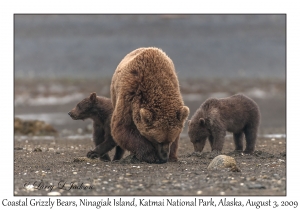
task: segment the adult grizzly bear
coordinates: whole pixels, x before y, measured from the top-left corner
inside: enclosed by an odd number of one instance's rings
[[[189,114],[189,108],[184,105],[180,92],[178,80],[172,60],[161,50],[157,48],[149,47],[151,48],[139,48],[126,55],[117,67],[112,79],[111,88],[111,98],[114,109],[111,122],[111,129],[112,135],[118,145],[132,153],[138,160],[150,163],[164,163],[168,161],[177,161],[177,153],[179,136],[182,130],[185,121]]]
[[[253,153],[255,149],[255,145],[256,141],[258,128],[260,120],[260,112],[256,103],[251,99],[241,94],[237,94],[230,97],[219,99],[211,98],[206,100],[194,114],[189,122],[188,134],[192,143],[193,143],[195,152],[201,152],[205,145],[206,140],[208,137],[212,151],[218,153],[222,150],[225,138],[226,131],[232,132],[233,134],[236,151],[243,151],[243,134],[245,134],[246,142],[246,147],[243,153]]]
[[[91,93],[89,97],[86,98],[81,101],[68,113],[72,119],[77,120],[83,120],[89,118],[93,120],[93,140],[95,145],[95,149],[88,152],[86,157],[93,159],[98,157],[102,160],[106,161],[110,161],[110,157],[107,153],[115,147],[116,147],[116,151],[113,160],[120,160],[124,154],[124,150],[117,146],[111,135],[111,131],[110,126],[112,112],[113,110],[111,100],[107,98],[95,95],[97,93]]]

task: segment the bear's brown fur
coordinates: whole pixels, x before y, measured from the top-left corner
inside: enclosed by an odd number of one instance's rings
[[[211,98],[206,100],[194,114],[189,122],[188,134],[192,143],[193,143],[195,152],[201,152],[205,145],[206,140],[208,137],[212,151],[221,152],[223,147],[226,131],[233,133],[235,146],[235,150],[239,151],[243,151],[243,134],[245,134],[246,142],[246,147],[243,153],[254,153],[258,128],[260,120],[260,113],[258,105],[251,99],[241,94],[237,94],[230,97],[219,99]]]
[[[116,152],[113,160],[120,160],[124,154],[124,150],[119,147],[112,138],[111,133],[110,125],[112,112],[113,110],[111,100],[107,98],[98,96],[97,97],[96,93],[91,93],[90,97],[86,98],[81,101],[68,113],[72,119],[77,120],[83,120],[89,118],[93,120],[93,140],[95,145],[95,149],[87,153],[87,157],[93,159],[98,157],[102,160],[106,161],[110,161],[110,157],[107,153],[115,147],[116,147]]]
[[[112,135],[118,145],[134,154],[139,160],[151,163],[164,163],[168,161],[177,161],[178,140],[185,121],[189,114],[189,108],[184,105],[179,87],[178,80],[172,60],[161,50],[157,48],[149,47],[151,48],[140,48],[133,51],[125,56],[118,66],[112,78],[111,91],[111,98],[114,109],[111,124]]]

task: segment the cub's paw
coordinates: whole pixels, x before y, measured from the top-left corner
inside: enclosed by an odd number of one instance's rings
[[[248,155],[252,155],[254,152],[254,150],[246,150],[248,149],[244,150],[244,152],[243,153]]]
[[[92,150],[88,152],[87,155],[88,158],[93,159],[99,158],[99,157],[98,153]]]

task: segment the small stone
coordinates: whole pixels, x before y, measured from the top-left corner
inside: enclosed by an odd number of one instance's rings
[[[40,148],[37,148],[33,149],[33,152],[42,152],[42,149]]]
[[[77,174],[77,172],[73,172],[73,174]]]
[[[269,176],[265,175],[263,175],[262,178],[265,179],[269,179]]]
[[[215,169],[228,168],[232,168],[237,169],[232,171],[239,171],[239,169],[237,168],[235,159],[232,157],[224,155],[218,155],[218,156],[214,158],[211,162],[208,167],[208,169]]]
[[[60,196],[62,194],[58,192],[51,192],[46,195],[51,196]]]
[[[225,195],[225,192],[221,191],[223,192],[220,192],[220,195]]]
[[[249,184],[247,185],[248,189],[266,189],[266,187],[260,184],[259,184],[253,183],[255,184]]]
[[[24,188],[28,191],[34,191],[34,186],[32,185],[28,185]]]
[[[197,191],[197,195],[201,195],[202,193],[202,191]]]

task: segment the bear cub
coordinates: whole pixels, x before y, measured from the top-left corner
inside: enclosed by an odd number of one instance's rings
[[[110,126],[113,109],[112,104],[110,99],[103,97],[97,96],[96,93],[91,93],[89,97],[86,98],[81,101],[68,113],[73,120],[84,120],[89,118],[93,120],[93,140],[95,145],[95,149],[88,152],[87,157],[92,159],[100,157],[100,160],[107,161],[111,160],[107,153],[115,147],[116,147],[116,151],[113,160],[120,160],[124,154],[124,150],[118,146],[113,139],[111,135],[111,131]]]
[[[233,134],[236,151],[243,151],[243,135],[245,135],[246,143],[246,147],[243,153],[249,154],[254,153],[258,128],[260,121],[260,113],[258,105],[251,99],[241,94],[237,94],[230,97],[219,99],[211,98],[206,100],[194,114],[189,122],[188,133],[190,139],[194,146],[194,152],[202,152],[207,138],[208,138],[212,151],[219,154],[222,150],[225,138],[226,131],[234,133]]]

